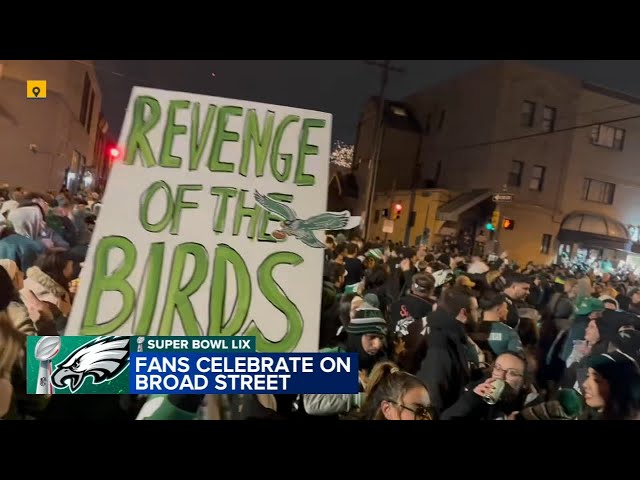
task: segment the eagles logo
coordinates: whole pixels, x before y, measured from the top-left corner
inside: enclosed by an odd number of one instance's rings
[[[75,350],[65,360],[58,364],[51,377],[51,382],[56,389],[63,389],[68,386],[72,393],[77,391],[88,377],[92,377],[94,385],[116,378],[127,366],[129,358],[129,337],[115,336],[97,338]]]

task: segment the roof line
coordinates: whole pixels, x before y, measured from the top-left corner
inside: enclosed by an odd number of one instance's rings
[[[640,105],[640,97],[635,96],[616,90],[593,83],[592,82],[582,81],[582,88],[587,90],[607,96],[628,102]]]

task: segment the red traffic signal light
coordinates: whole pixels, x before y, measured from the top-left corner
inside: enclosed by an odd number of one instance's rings
[[[503,219],[503,223],[502,225],[504,230],[513,230],[515,223],[512,219],[506,218]]]
[[[110,149],[109,147],[109,157],[113,159],[119,157],[120,153],[120,151],[119,149],[115,147],[111,147]]]
[[[399,218],[402,210],[402,204],[398,203],[396,203],[393,205],[394,215],[393,213],[393,218],[394,220]]]

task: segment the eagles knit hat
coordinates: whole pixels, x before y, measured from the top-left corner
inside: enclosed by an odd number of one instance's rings
[[[623,388],[628,385],[634,376],[640,375],[640,370],[637,361],[629,355],[619,350],[588,358],[587,365],[595,370],[610,383],[614,383],[618,387]]]
[[[369,334],[386,336],[386,322],[380,310],[364,302],[355,312],[354,316],[350,321],[346,328],[347,332],[352,334],[359,335]]]
[[[617,350],[628,355],[638,362],[640,362],[640,332],[631,328],[623,328],[617,332],[617,336],[611,342]]]
[[[594,312],[600,311],[604,311],[605,309],[603,302],[601,300],[591,297],[584,297],[580,303],[577,306],[576,314],[583,316],[589,315]]]
[[[345,286],[344,291],[345,294],[352,293],[358,293],[359,288],[361,284],[360,285],[360,282]]]
[[[379,260],[383,258],[383,253],[382,249],[378,248],[374,248],[367,251],[365,255],[366,257],[370,257]]]
[[[364,302],[369,305],[373,306],[375,308],[379,308],[379,300],[377,295],[372,293],[369,293],[364,295]]]

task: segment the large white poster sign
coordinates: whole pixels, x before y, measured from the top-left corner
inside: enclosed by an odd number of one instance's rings
[[[331,115],[313,111],[177,92],[134,87],[119,142],[124,149],[123,158],[113,167],[67,329],[67,335],[255,335],[258,352],[315,351],[318,343],[325,231],[355,228],[360,217],[350,217],[348,212],[326,212],[331,133]]]

